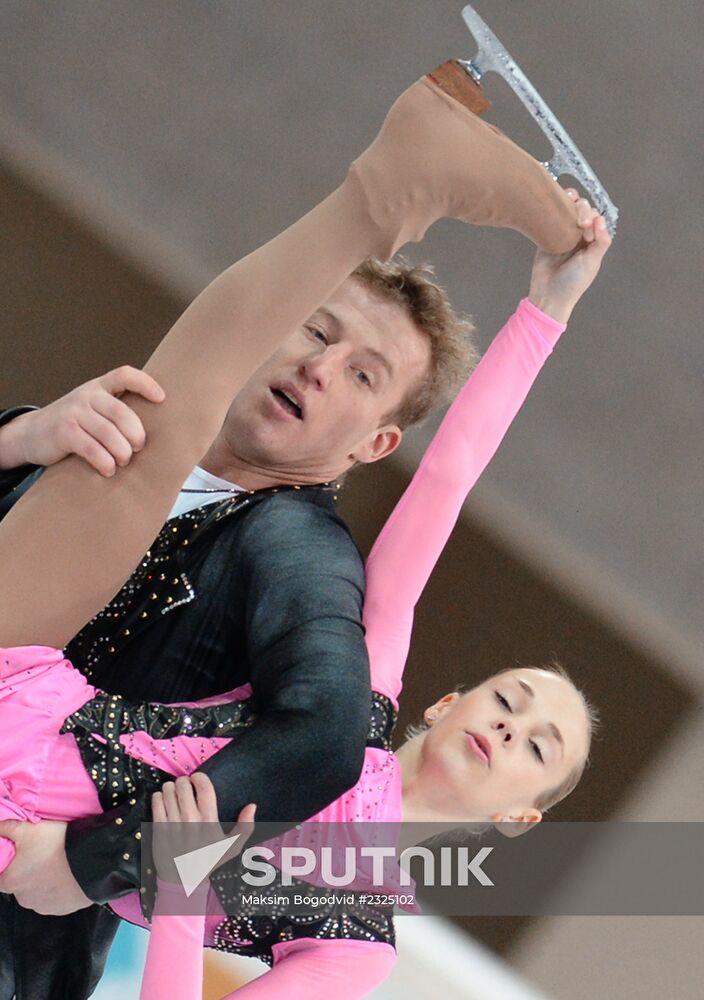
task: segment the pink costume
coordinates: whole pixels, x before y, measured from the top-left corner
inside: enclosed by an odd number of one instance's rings
[[[364,616],[373,690],[397,705],[412,629],[414,608],[458,518],[463,503],[499,445],[564,327],[524,299],[496,338],[445,417],[413,479],[375,543],[368,560]],[[96,689],[55,650],[45,647],[20,647],[0,651],[0,819],[71,819],[101,811],[98,795],[71,734],[58,734],[65,718],[96,695]],[[332,990],[339,1000],[352,1000],[368,993],[386,977],[395,959],[392,944],[363,940],[300,938],[272,945],[272,971],[237,992],[237,997],[326,999]],[[143,1000],[194,1000],[202,991],[202,944],[228,948],[221,916],[154,916],[141,996]],[[311,818],[310,822],[401,821],[402,811],[400,768],[393,752],[367,746],[362,776],[353,789]],[[173,775],[189,773],[226,743],[228,739],[182,736],[156,742],[147,732],[134,732],[118,737],[127,754]],[[116,900],[112,908],[131,921],[144,924],[137,894]],[[249,689],[245,688],[196,704],[211,705],[248,697]],[[12,843],[0,837],[0,871],[15,855]]]

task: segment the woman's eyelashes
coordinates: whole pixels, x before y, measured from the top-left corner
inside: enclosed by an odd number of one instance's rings
[[[508,701],[499,691],[495,691],[494,693],[498,701],[508,712],[512,713],[512,707]]]
[[[544,763],[544,757],[540,747],[534,740],[528,740],[533,753],[540,763]],[[509,713],[513,713],[513,710],[509,702],[504,695],[497,691],[493,691],[497,700]]]

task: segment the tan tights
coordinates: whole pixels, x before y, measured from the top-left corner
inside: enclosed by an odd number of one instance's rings
[[[111,479],[103,479],[77,458],[68,458],[49,469],[0,525],[0,645],[41,644],[61,648],[113,596],[135,568],[165,520],[180,485],[211,444],[233,398],[258,366],[334,291],[367,255],[387,258],[408,240],[420,239],[429,225],[443,216],[515,228],[549,250],[570,250],[578,240],[574,206],[539,164],[424,78],[406,91],[391,110],[376,141],[356,162],[340,187],[293,226],[225,271],[198,296],[168,333],[145,367],[166,391],[166,401],[157,407],[136,397],[126,398],[144,422],[149,445]]]

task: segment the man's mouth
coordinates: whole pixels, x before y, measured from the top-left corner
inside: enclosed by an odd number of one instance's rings
[[[489,767],[491,763],[491,745],[487,738],[479,734],[470,733],[466,733],[468,745],[471,751]]]
[[[303,420],[303,411],[300,399],[293,389],[289,387],[278,387],[271,386],[270,390],[278,405],[286,412],[300,420]]]

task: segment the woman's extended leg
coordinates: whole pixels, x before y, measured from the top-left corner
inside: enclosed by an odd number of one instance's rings
[[[135,567],[165,519],[177,489],[214,439],[233,396],[287,335],[306,320],[368,254],[386,258],[408,239],[418,239],[432,222],[446,215],[489,224],[512,225],[512,204],[520,217],[515,226],[541,243],[561,243],[566,250],[579,239],[573,206],[540,165],[425,79],[411,87],[394,105],[377,140],[356,162],[343,184],[299,222],[224,272],[185,311],[145,367],[165,389],[166,401],[157,408],[139,399],[129,400],[147,427],[149,446],[111,479],[103,479],[73,457],[50,468],[0,525],[0,645],[40,643],[61,648],[113,595]]]
[[[184,478],[213,442],[231,401],[247,379],[278,345],[328,297],[368,253],[383,252],[383,235],[367,213],[363,189],[351,178],[298,223],[220,275],[181,316],[144,368],[165,388],[166,400],[158,406],[133,397],[129,401],[147,429],[148,447],[109,480],[101,477],[75,458],[68,458],[49,469],[0,525],[0,646],[39,644],[61,647],[115,594],[155,537]]]

